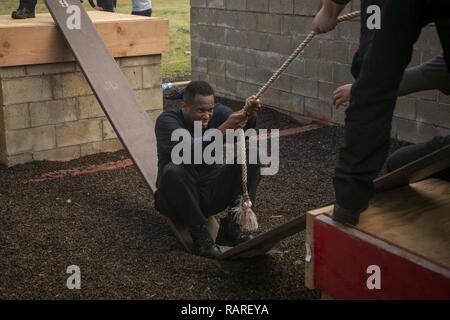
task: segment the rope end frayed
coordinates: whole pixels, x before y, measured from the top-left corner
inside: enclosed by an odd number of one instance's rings
[[[233,216],[235,221],[241,228],[243,232],[254,232],[258,230],[258,221],[255,213],[251,208],[252,204],[250,200],[244,201],[242,199],[240,205],[232,209]]]

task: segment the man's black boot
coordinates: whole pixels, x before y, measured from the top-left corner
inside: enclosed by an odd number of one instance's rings
[[[20,0],[19,7],[16,11],[13,11],[11,15],[13,19],[19,19],[34,18],[35,16],[35,9],[37,1],[38,0]]]
[[[340,207],[337,203],[335,203],[332,218],[335,221],[345,224],[349,224],[355,226],[359,223],[359,217],[361,213],[367,209],[367,206],[361,209],[357,210],[351,210]]]
[[[228,216],[222,219],[220,223],[220,226],[216,240],[216,244],[224,246],[230,246],[232,247],[244,242],[252,239],[253,237],[242,232],[241,227],[237,224],[232,215],[228,214]]]
[[[193,240],[194,246],[194,254],[200,256],[211,258],[217,258],[221,253],[220,249],[213,241],[205,224],[196,226],[190,227],[190,233]]]

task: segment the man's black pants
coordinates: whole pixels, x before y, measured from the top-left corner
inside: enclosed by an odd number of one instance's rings
[[[206,166],[202,167],[194,165],[177,165],[169,163],[163,167],[158,180],[158,189],[155,197],[157,210],[164,215],[177,220],[188,224],[192,226],[206,223],[208,217],[221,212],[234,202],[238,196],[242,194],[242,166],[238,164],[214,165]],[[251,200],[255,203],[256,192],[260,179],[260,165],[250,165],[248,167],[248,189]]]
[[[358,79],[352,88],[351,100],[350,105],[346,111],[345,134],[345,142],[340,151],[338,163],[333,180],[337,204],[346,209],[358,211],[366,207],[373,194],[373,180],[381,169],[388,154],[392,118],[399,86],[403,73],[411,58],[413,46],[419,36],[422,27],[430,22],[435,21],[448,66],[450,66],[450,27],[441,20],[450,19],[449,0],[388,0],[383,7],[381,30],[376,31],[372,45],[365,56]]]

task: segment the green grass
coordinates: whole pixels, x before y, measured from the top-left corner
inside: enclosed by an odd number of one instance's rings
[[[162,59],[163,67],[163,77],[174,77],[182,75],[190,74],[191,70],[191,62],[190,55],[185,52],[190,52],[190,9],[189,0],[152,0],[153,12],[153,17],[161,17],[169,19],[170,29],[170,51],[164,54]],[[16,9],[18,5],[19,0],[0,0],[0,14],[10,15],[11,11]],[[131,0],[118,0],[117,12],[129,14],[131,10]],[[42,0],[38,0],[37,13],[48,12]],[[87,10],[91,10],[87,0],[84,0],[84,6]]]

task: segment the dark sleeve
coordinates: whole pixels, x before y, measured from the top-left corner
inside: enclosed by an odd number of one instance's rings
[[[179,120],[175,115],[171,114],[163,114],[157,119],[155,126],[155,133],[157,141],[157,145],[158,159],[163,163],[171,161],[171,157],[172,149],[181,141],[179,140],[171,141],[172,134],[175,130],[180,129],[187,130],[180,124]],[[202,144],[202,149],[207,145],[211,143],[211,141],[203,141],[201,136],[197,141],[189,135],[191,147],[192,163],[194,159],[194,145],[196,142]]]
[[[103,7],[101,8],[105,11],[111,12],[114,12],[114,1],[112,0],[101,0],[97,1],[98,6]]]
[[[400,84],[398,95],[401,96],[420,91],[437,89],[446,94],[450,94],[450,74],[447,69],[443,55],[439,55],[434,58],[418,66],[406,69]]]
[[[179,142],[177,141],[171,141],[171,137],[173,132],[177,129],[182,128],[178,120],[174,115],[170,114],[166,114],[162,113],[158,118],[155,125],[155,133],[157,141],[158,158],[161,160],[164,159],[170,159],[172,150],[174,146]]]
[[[219,104],[215,107],[218,109],[216,109],[218,114],[217,115],[219,119],[218,121],[219,123],[218,127],[219,126],[228,119],[228,118],[233,112],[233,110],[228,107],[224,105]],[[256,128],[257,121],[257,117],[255,112],[253,114],[248,121],[244,129],[245,130],[252,128]]]

